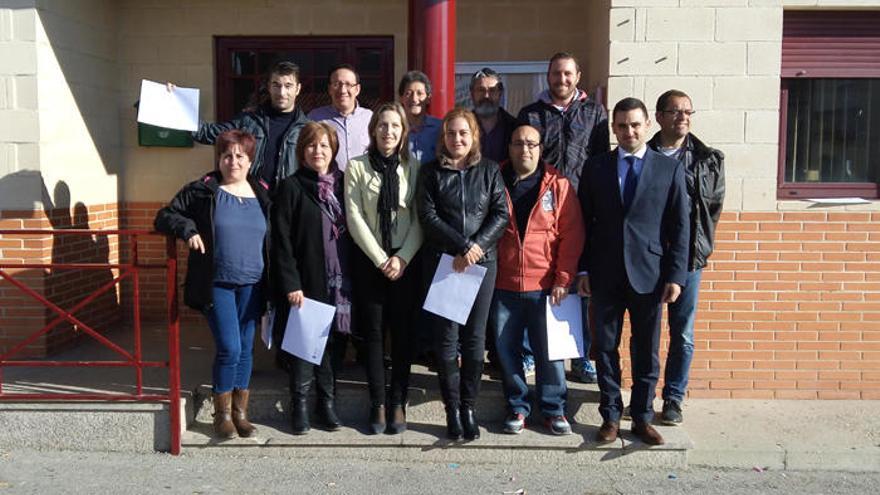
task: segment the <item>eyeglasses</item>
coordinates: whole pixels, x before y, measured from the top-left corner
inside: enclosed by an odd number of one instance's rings
[[[336,81],[329,84],[332,89],[350,89],[355,87],[359,85],[359,83],[353,83],[338,81]]]
[[[686,110],[675,109],[671,110],[664,110],[660,112],[662,113],[678,117],[683,116],[687,116],[689,117],[695,114],[697,112],[694,110]]]
[[[512,141],[510,144],[515,147],[524,147],[530,150],[534,149],[540,146],[541,144],[537,142],[531,141]]]

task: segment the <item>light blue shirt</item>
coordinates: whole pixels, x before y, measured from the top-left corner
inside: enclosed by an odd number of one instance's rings
[[[354,111],[345,117],[331,105],[314,109],[308,114],[308,118],[315,121],[328,123],[336,129],[339,146],[335,161],[340,171],[344,172],[351,159],[365,154],[369,145],[369,133],[368,128],[373,112],[356,104]]]
[[[410,129],[408,140],[409,140],[409,147],[411,156],[423,164],[433,161],[436,157],[436,148],[441,128],[442,121],[439,118],[427,115],[421,127],[417,129]]]
[[[644,157],[647,150],[647,146],[643,144],[642,148],[633,153],[629,153],[619,146],[618,148],[617,171],[619,187],[619,191],[621,196],[621,201],[623,201],[623,197],[625,180],[629,167],[629,163],[625,158],[629,156],[635,156],[636,160],[633,166],[636,177],[640,177],[644,164]]]

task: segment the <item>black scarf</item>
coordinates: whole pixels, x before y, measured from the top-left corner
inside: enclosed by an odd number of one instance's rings
[[[400,161],[398,153],[393,153],[386,158],[373,147],[369,147],[368,154],[370,165],[381,177],[381,183],[378,201],[378,209],[382,246],[387,256],[392,255],[392,213],[397,213],[399,202],[399,177],[397,171]]]

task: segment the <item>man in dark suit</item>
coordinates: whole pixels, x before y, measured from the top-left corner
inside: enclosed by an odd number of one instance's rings
[[[612,114],[612,129],[620,146],[614,150],[591,159],[584,169],[578,189],[588,236],[581,262],[578,289],[582,295],[591,295],[595,332],[594,348],[597,357],[600,404],[599,409],[604,421],[595,438],[599,443],[609,443],[617,438],[623,405],[620,389],[621,379],[619,348],[625,311],[629,312],[631,327],[630,348],[633,384],[631,398],[632,432],[646,444],[659,445],[665,441],[651,425],[653,414],[652,404],[659,375],[659,345],[662,304],[676,301],[686,280],[689,231],[687,193],[683,166],[678,162],[648,148],[645,143],[651,123],[644,103],[635,98],[626,98],[617,103]]]

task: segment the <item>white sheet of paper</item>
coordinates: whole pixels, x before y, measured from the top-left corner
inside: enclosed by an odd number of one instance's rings
[[[485,267],[478,265],[471,265],[462,273],[455,272],[452,267],[453,257],[443,253],[429,289],[423,308],[427,311],[463,325],[466,323],[483,279],[487,271]]]
[[[270,307],[261,319],[261,339],[268,351],[272,349],[272,328],[274,324],[275,312],[274,307]]]
[[[567,359],[582,358],[584,354],[581,298],[575,294],[569,294],[558,307],[551,305],[549,296],[546,303],[546,322],[548,342],[548,359],[552,361]]]
[[[335,306],[328,305],[305,297],[301,308],[291,307],[280,349],[316,365],[320,365],[336,310]]]
[[[196,131],[198,127],[199,89],[193,88],[176,87],[173,92],[168,91],[165,84],[155,82],[147,80],[142,80],[137,121],[143,123],[173,129]]]

